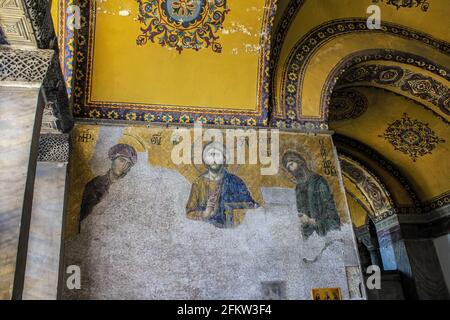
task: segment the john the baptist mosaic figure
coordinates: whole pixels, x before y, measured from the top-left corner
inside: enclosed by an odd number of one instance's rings
[[[340,218],[336,206],[334,198],[329,185],[325,178],[309,169],[305,159],[298,153],[294,151],[286,151],[283,156],[282,161],[284,167],[294,178],[296,182],[296,198],[297,208],[302,224],[302,232],[304,237],[307,238],[315,232],[320,236],[324,236],[331,230],[340,229]]]

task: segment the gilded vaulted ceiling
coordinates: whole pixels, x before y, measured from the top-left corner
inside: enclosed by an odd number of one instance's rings
[[[368,60],[379,60],[386,50],[404,51],[410,55],[406,59],[418,56],[441,66],[448,66],[450,62],[448,40],[449,23],[445,16],[448,9],[448,3],[444,1],[433,1],[426,11],[419,8],[398,8],[383,2],[378,3],[381,9],[381,30],[368,30],[366,23],[368,15],[367,8],[373,4],[372,0],[352,1],[339,1],[333,0],[311,1],[291,1],[295,13],[291,18],[288,7],[286,15],[292,20],[286,31],[282,28],[288,24],[281,20],[277,28],[282,30],[274,39],[274,85],[273,101],[275,122],[280,126],[297,127],[306,122],[317,122],[326,119],[327,100],[336,79],[341,71],[349,67],[352,60],[356,63]],[[442,21],[438,25],[435,21]]]
[[[376,87],[355,87],[343,89],[335,104],[330,110],[330,128],[335,131],[338,135],[355,140],[378,152],[391,164],[401,171],[412,185],[412,189],[423,203],[431,201],[437,197],[445,197],[450,189],[449,179],[436,179],[436,177],[448,177],[450,173],[450,167],[447,162],[441,160],[448,158],[450,130],[449,122],[427,107],[403,96]],[[362,157],[364,162],[372,162],[371,167],[376,168],[376,156],[367,153]],[[397,202],[402,205],[414,200],[410,198],[400,195]],[[359,159],[358,151],[343,147],[344,151],[355,155]],[[401,189],[399,184],[392,184],[392,189]],[[339,138],[336,145],[340,146]],[[385,172],[384,177],[389,176]],[[378,175],[383,176],[383,172]]]
[[[359,198],[352,193],[348,191],[346,193],[347,201],[353,224],[356,228],[366,225],[368,221],[370,212],[368,210],[360,201],[360,198]]]
[[[395,206],[388,191],[379,179],[371,172],[364,167],[364,165],[348,156],[341,154],[339,157],[342,174],[343,175],[347,191],[353,198],[358,199],[359,204],[366,210],[373,221],[376,222],[385,218],[393,214]]]

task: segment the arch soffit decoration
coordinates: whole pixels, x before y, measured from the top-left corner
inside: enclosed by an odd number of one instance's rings
[[[374,221],[374,214],[370,210],[359,197],[349,190],[347,188],[344,181],[345,190],[347,198],[349,198],[353,199],[358,206],[361,207],[361,212],[364,212],[365,216],[364,223],[362,224],[355,224],[355,221],[353,221],[354,228],[363,228],[368,225],[369,221],[369,219],[373,221]],[[352,221],[354,218],[354,214],[350,209]]]
[[[306,0],[286,0],[289,1],[287,6],[281,15],[278,24],[274,28],[274,32],[272,37],[271,50],[270,67],[271,91],[270,89],[271,96],[270,98],[271,110],[273,110],[275,106],[275,90],[276,84],[275,80],[276,70],[280,57],[282,48],[288,32],[293,22],[299,11],[302,7]]]
[[[376,216],[375,215],[373,211],[373,209],[371,205],[365,196],[355,183],[352,182],[347,176],[343,175],[342,175],[344,187],[346,193],[350,193],[352,197],[352,199],[358,199],[357,204],[362,208],[364,212],[372,217]],[[350,204],[347,200],[347,203],[350,210]]]
[[[354,87],[373,87],[388,91],[414,101],[418,103],[448,124],[450,117],[450,70],[446,68],[437,66],[431,63],[424,64],[420,63],[417,68],[401,62],[376,60],[368,62],[359,63],[348,69],[340,76],[334,88],[326,88],[332,93],[328,101],[323,101],[329,97],[324,95],[321,102],[324,108],[328,111],[333,107],[333,100],[337,92],[344,91]],[[419,61],[408,57],[408,61],[418,65]],[[403,60],[402,55],[396,55],[396,58]],[[327,112],[325,120],[329,120]],[[439,69],[443,71],[441,75]]]
[[[360,163],[346,155],[339,154],[339,159],[343,175],[362,193],[365,198],[366,202],[370,204],[369,212],[374,223],[378,222],[391,216],[396,213],[394,204],[389,193],[384,185],[379,181],[377,177]]]
[[[305,74],[311,62],[312,58],[318,54],[324,46],[339,38],[350,35],[359,35],[384,37],[388,40],[398,39],[398,41],[384,41],[391,44],[395,43],[399,48],[379,49],[371,47],[371,42],[367,41],[366,48],[357,54],[353,53],[344,57],[334,69],[328,71],[325,84],[314,84],[318,91],[319,100],[328,102],[331,92],[325,88],[334,87],[339,77],[345,70],[354,65],[365,61],[376,60],[390,60],[394,58],[389,56],[387,52],[402,56],[402,60],[413,65],[432,65],[437,67],[437,72],[442,76],[447,76],[448,72],[438,64],[432,63],[431,59],[410,53],[399,51],[408,47],[416,48],[416,52],[427,53],[422,55],[431,57],[440,54],[439,60],[449,61],[450,44],[415,30],[392,23],[384,22],[381,30],[368,30],[364,18],[350,18],[329,21],[315,28],[298,41],[290,53],[283,67],[280,81],[274,80],[274,94],[278,103],[274,109],[274,121],[278,127],[314,127],[318,129],[327,129],[326,118],[327,111],[322,102],[316,105],[317,116],[308,116],[304,114],[302,103],[302,90],[304,86]],[[328,99],[323,100],[324,94]],[[320,60],[327,60],[322,56]],[[382,49],[385,54],[380,54]],[[275,75],[279,75],[278,71]]]
[[[357,201],[357,202],[367,213],[373,222],[376,223],[388,219],[389,217],[401,215],[405,217],[413,216],[417,217],[421,216],[426,219],[435,219],[440,217],[439,211],[434,211],[449,204],[450,192],[446,193],[426,202],[420,202],[414,190],[409,182],[395,166],[374,150],[355,140],[339,135],[335,135],[333,140],[344,142],[343,145],[350,144],[354,147],[363,151],[363,153],[372,154],[377,162],[384,166],[392,175],[396,179],[403,184],[402,186],[408,193],[414,201],[414,206],[399,207],[391,196],[391,204],[395,204],[395,207],[389,212],[380,216],[380,215],[374,217],[372,207],[367,205],[367,196],[362,194],[365,189],[358,187],[348,174],[348,170],[344,170],[342,158],[346,158],[351,160],[360,165],[363,171],[367,171],[377,181],[389,197],[390,195],[388,189],[382,180],[373,170],[368,167],[359,160],[355,160],[354,155],[348,152],[347,148],[338,145],[336,146],[344,180],[344,185],[347,194]]]
[[[328,117],[329,107],[334,90],[340,87],[349,86],[351,82],[357,82],[360,78],[368,81],[364,84],[385,89],[412,99],[426,107],[447,122],[449,118],[450,92],[449,86],[450,74],[450,69],[417,55],[395,50],[377,49],[373,50],[365,50],[351,54],[343,59],[341,61],[328,76],[321,93],[320,104],[321,108],[324,112],[324,121],[328,121]],[[385,84],[380,77],[387,70],[395,71],[396,74],[390,79],[386,79]],[[369,68],[364,65],[375,66],[381,66]],[[412,73],[411,69],[418,70],[422,70],[421,72],[413,71]],[[361,74],[368,71],[369,75]],[[350,76],[353,70],[359,73],[354,73]],[[399,90],[392,90],[397,86]],[[389,68],[392,64],[394,68]]]

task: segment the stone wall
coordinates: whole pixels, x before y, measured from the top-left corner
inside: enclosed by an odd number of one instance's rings
[[[21,224],[25,201],[25,190],[29,174],[29,166],[33,161],[30,157],[34,131],[39,89],[35,88],[24,88],[4,87],[0,86],[0,133],[2,137],[0,159],[0,187],[2,191],[0,198],[0,299],[10,299],[12,294],[18,249]]]
[[[435,239],[434,240],[434,244],[440,263],[443,273],[447,287],[448,288],[450,288],[450,254],[449,256],[450,248],[450,234],[447,234]]]

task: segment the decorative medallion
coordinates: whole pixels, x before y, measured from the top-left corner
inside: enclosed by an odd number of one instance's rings
[[[430,6],[430,3],[426,0],[386,0],[386,4],[394,6],[398,9],[397,10],[401,8],[407,8],[420,7],[421,11],[427,12]],[[373,3],[385,2],[385,0],[372,0]]]
[[[220,53],[222,50],[222,45],[218,42],[219,36],[215,35],[222,27],[226,14],[230,11],[227,7],[226,0],[136,0],[139,5],[139,15],[138,20],[144,25],[141,29],[142,34],[138,36],[136,41],[138,45],[145,45],[149,40],[154,43],[157,38],[160,45],[176,49],[180,54],[185,49],[193,49],[197,51],[203,48],[211,47],[213,52]]]
[[[329,121],[338,121],[354,119],[359,117],[366,111],[368,106],[368,102],[365,96],[354,90],[347,89],[343,90],[338,90],[333,93],[330,104],[329,111]]]
[[[384,134],[379,136],[385,139],[394,146],[395,150],[398,150],[410,157],[415,162],[417,158],[432,153],[439,143],[443,143],[446,141],[440,138],[429,128],[428,124],[421,122],[421,121],[409,118],[405,112],[403,118],[399,120],[397,120],[390,124]]]
[[[397,83],[403,76],[404,75],[404,71],[402,68],[394,66],[380,66],[378,72],[378,77],[375,81],[381,84],[386,85]]]

